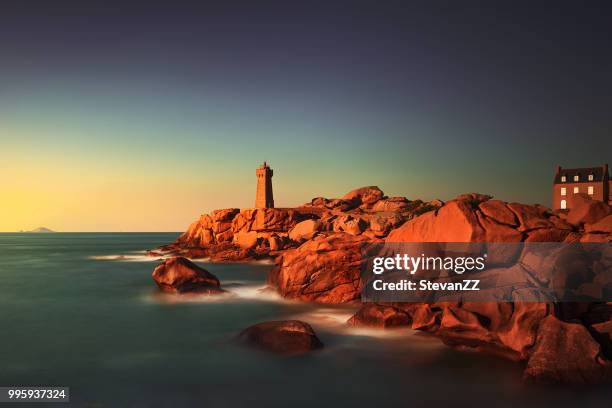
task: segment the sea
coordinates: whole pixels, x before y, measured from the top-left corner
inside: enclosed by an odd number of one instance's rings
[[[264,287],[271,263],[213,264],[201,259],[198,263],[218,277],[229,296],[184,296],[159,293],[150,275],[160,260],[146,256],[144,251],[175,240],[179,233],[0,233],[0,386],[70,387],[70,403],[36,403],[31,406],[120,407],[435,407],[591,407],[611,406],[612,386],[570,388],[526,386],[521,380],[522,364],[476,353],[457,351],[443,345],[438,339],[409,329],[383,330],[351,328],[344,324],[357,307],[321,305],[286,300]],[[298,319],[311,324],[324,344],[323,350],[289,358],[244,347],[235,338],[246,327],[267,320]]]

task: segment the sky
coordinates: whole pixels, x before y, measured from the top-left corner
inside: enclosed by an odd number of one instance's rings
[[[337,197],[358,186],[377,185],[389,196],[445,200],[466,192],[483,192],[504,200],[550,205],[555,165],[582,167],[612,163],[612,10],[611,2],[515,1],[306,1],[132,2],[122,1],[54,2],[3,1],[0,13],[0,231],[29,230],[43,225],[58,231],[181,231],[201,214],[217,208],[254,206],[256,169],[265,159],[274,170],[275,204],[279,207],[296,206],[318,196]]]

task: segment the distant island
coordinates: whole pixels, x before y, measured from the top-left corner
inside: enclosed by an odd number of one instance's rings
[[[38,228],[28,231],[22,231],[20,232],[33,233],[54,233],[55,231],[45,227],[38,227]]]

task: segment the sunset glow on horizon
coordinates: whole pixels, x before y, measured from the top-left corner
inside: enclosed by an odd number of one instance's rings
[[[612,58],[606,38],[597,32],[609,23],[604,17],[585,9],[592,27],[576,38],[571,30],[558,29],[575,24],[573,17],[530,7],[521,26],[500,12],[501,5],[479,6],[469,12],[449,7],[442,19],[436,6],[423,3],[407,5],[399,2],[374,10],[365,3],[347,7],[262,7],[203,7],[167,10],[162,7],[114,9],[104,6],[73,6],[69,11],[45,7],[25,11],[16,6],[0,17],[0,29],[11,35],[0,37],[3,61],[0,65],[0,173],[3,177],[0,205],[0,231],[30,230],[42,226],[59,231],[182,231],[201,214],[217,208],[252,207],[255,199],[255,170],[265,159],[274,170],[273,186],[277,207],[301,205],[316,196],[339,197],[356,187],[376,184],[388,195],[427,200],[448,199],[466,192],[486,193],[504,200],[549,205],[555,165],[570,167],[597,166],[610,162],[612,119],[609,113]],[[579,55],[588,46],[590,63],[567,62],[567,55]],[[489,34],[475,38],[471,26]]]

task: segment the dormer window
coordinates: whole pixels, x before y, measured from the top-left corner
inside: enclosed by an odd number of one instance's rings
[[[575,175],[573,178],[574,181],[579,181],[579,175]]]
[[[588,177],[588,181],[593,181],[594,177],[593,174],[589,174]]]
[[[566,182],[567,180],[567,178],[564,174],[561,178],[561,182]]]

